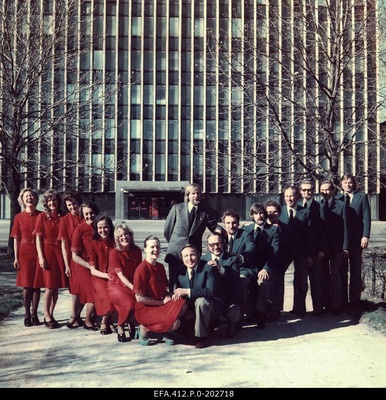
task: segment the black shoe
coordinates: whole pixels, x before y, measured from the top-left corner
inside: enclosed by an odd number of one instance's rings
[[[101,329],[100,332],[100,334],[105,335],[113,334],[112,333],[112,331],[109,325],[104,329]]]
[[[44,324],[47,328],[51,329],[55,329],[57,327],[54,322],[53,320],[47,321],[46,320],[44,317]]]
[[[240,320],[235,324],[235,332],[240,332],[243,328],[243,322],[244,321]]]
[[[267,315],[266,321],[269,322],[273,322],[277,321],[280,317],[281,316],[281,312],[279,311],[274,311],[276,312],[272,312]]]
[[[293,310],[291,310],[290,313],[300,318],[306,317],[305,316],[305,312]]]
[[[32,325],[35,326],[39,326],[41,324],[39,319],[36,315],[35,317],[32,317]]]
[[[31,317],[27,317],[29,318],[25,318],[24,321],[24,326],[27,327],[33,326],[32,322]]]
[[[331,311],[331,315],[335,316],[339,316],[341,314],[341,310],[337,308],[331,308],[330,313]]]
[[[323,314],[323,311],[321,310],[315,310],[312,312],[312,316],[317,317]]]
[[[208,341],[207,337],[196,337],[195,347],[199,349],[205,348],[208,347]]]
[[[121,343],[128,341],[127,340],[125,333],[119,333],[117,334],[118,342],[122,342]]]
[[[87,330],[96,331],[100,330],[99,329],[96,325],[89,326],[88,327],[86,323],[84,323],[83,328]]]
[[[70,318],[67,322],[66,324],[67,328],[72,329],[78,328],[79,327],[83,325],[83,323],[82,321],[82,325],[80,325],[76,317],[70,317]],[[76,325],[74,324],[77,323]]]

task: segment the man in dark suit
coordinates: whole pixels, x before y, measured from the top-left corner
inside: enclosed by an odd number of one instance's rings
[[[360,304],[360,300],[362,288],[362,279],[361,275],[362,267],[362,257],[363,249],[367,248],[370,236],[371,224],[371,213],[368,198],[365,193],[357,191],[357,184],[354,175],[350,174],[346,174],[341,177],[340,183],[343,194],[336,197],[340,200],[345,202],[348,206],[347,212],[350,235],[349,252],[349,258],[343,260],[342,270],[343,300],[342,307],[347,307],[349,302],[351,307],[356,307]],[[350,271],[350,280],[348,285],[348,271]]]
[[[300,192],[301,198],[298,203],[302,206],[310,211],[310,231],[309,229],[310,238],[309,242],[310,250],[313,260],[313,265],[307,270],[310,283],[310,289],[313,308],[312,316],[317,316],[321,315],[323,311],[322,288],[322,272],[321,261],[324,256],[322,249],[322,245],[325,241],[324,235],[325,233],[320,214],[320,203],[313,198],[315,189],[313,181],[309,179],[304,179],[300,184]]]
[[[265,319],[269,322],[274,322],[279,319],[284,306],[284,276],[290,262],[285,254],[290,254],[292,248],[294,247],[293,236],[289,235],[283,235],[283,230],[285,233],[285,225],[280,221],[280,217],[282,209],[279,203],[270,199],[264,203],[264,209],[266,210],[267,216],[266,225],[276,227],[279,237],[279,243],[280,243],[276,260],[276,266],[274,271],[271,271],[270,282],[271,282],[268,303],[267,318]],[[291,254],[289,258],[291,259]]]
[[[203,348],[208,346],[208,339],[211,329],[211,322],[219,316],[223,311],[223,305],[221,299],[221,294],[219,270],[208,265],[205,261],[200,263],[200,253],[196,246],[191,244],[186,244],[181,251],[181,256],[185,269],[180,269],[177,276],[176,285],[172,298],[175,299],[185,298],[188,302],[188,310],[182,321],[183,326],[188,324],[190,319],[194,324],[195,348]]]
[[[223,212],[222,219],[224,229],[223,233],[226,238],[228,247],[227,250],[232,255],[237,255],[240,262],[240,270],[239,268],[242,300],[241,306],[242,310],[242,319],[246,319],[250,318],[254,310],[252,310],[248,307],[250,297],[250,284],[255,281],[256,273],[256,268],[255,264],[256,256],[256,248],[254,243],[253,234],[239,227],[240,221],[240,217],[236,211],[232,209],[229,209]]]
[[[207,238],[207,253],[201,257],[201,261],[218,270],[220,274],[221,292],[220,301],[222,304],[218,308],[220,322],[219,327],[220,336],[233,337],[238,323],[241,316],[241,293],[239,269],[239,260],[237,256],[231,256],[230,253],[224,250],[225,245],[223,236],[219,233],[215,232],[209,234]]]
[[[345,203],[335,198],[335,186],[331,180],[326,180],[321,183],[320,190],[323,197],[321,201],[321,217],[325,231],[325,235],[326,241],[323,245],[323,252],[326,254],[322,261],[322,274],[323,300],[324,306],[326,311],[330,311],[335,316],[340,315],[342,307],[342,260],[349,257],[349,235],[347,211],[347,207]]]
[[[165,262],[167,262],[169,267],[169,277],[170,289],[172,293],[175,284],[178,271],[183,266],[180,255],[181,249],[188,243],[194,244],[197,248],[201,256],[202,248],[202,237],[207,227],[212,233],[218,227],[215,214],[210,208],[202,204],[203,197],[200,185],[191,182],[185,189],[185,199],[184,203],[174,204],[168,214],[164,227],[164,236],[168,243],[167,253],[165,257]]]
[[[279,219],[281,223],[280,227],[282,232],[281,235],[286,238],[286,245],[283,249],[282,256],[286,262],[285,271],[293,261],[294,265],[294,282],[293,280],[294,291],[293,308],[290,312],[299,317],[304,317],[306,312],[305,303],[306,296],[308,289],[308,270],[313,266],[313,260],[311,250],[312,246],[310,232],[310,210],[298,205],[299,193],[297,186],[290,185],[285,187],[283,192],[285,204],[280,215]]]
[[[261,203],[255,203],[251,205],[249,213],[252,223],[246,224],[242,227],[248,232],[252,232],[256,248],[256,262],[257,271],[253,287],[256,294],[255,310],[256,328],[260,329],[264,329],[268,311],[268,302],[271,284],[271,277],[279,274],[278,270],[279,266],[279,253],[280,245],[279,228],[277,225],[267,224],[267,212]]]

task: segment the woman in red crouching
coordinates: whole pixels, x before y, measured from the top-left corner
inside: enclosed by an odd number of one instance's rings
[[[134,277],[134,290],[137,302],[135,306],[135,317],[140,326],[139,336],[140,340],[140,344],[145,346],[150,344],[148,336],[151,331],[162,335],[167,345],[174,345],[176,338],[175,332],[180,326],[180,319],[185,313],[187,309],[187,305],[184,299],[173,300],[168,290],[169,285],[164,266],[157,261],[161,250],[159,238],[151,235],[146,238],[144,242],[144,250],[146,257],[137,268]]]

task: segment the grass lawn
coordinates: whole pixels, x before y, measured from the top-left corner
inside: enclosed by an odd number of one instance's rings
[[[14,286],[5,285],[1,287],[0,294],[0,321],[4,319],[10,312],[22,306],[23,304],[22,288]],[[6,248],[0,248],[0,264],[1,272],[10,272],[14,271],[13,264],[13,258],[6,255]]]

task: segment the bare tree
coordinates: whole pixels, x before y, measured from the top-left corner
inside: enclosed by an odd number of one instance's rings
[[[17,197],[22,186],[30,186],[36,189],[54,187],[60,190],[67,184],[81,190],[83,179],[92,179],[92,172],[105,167],[102,161],[99,166],[92,158],[93,137],[101,134],[100,120],[98,116],[101,112],[108,113],[108,108],[101,109],[101,104],[110,104],[107,100],[115,94],[119,85],[116,79],[110,86],[109,77],[93,73],[90,67],[92,50],[99,44],[94,41],[103,40],[96,35],[90,39],[90,33],[93,23],[92,14],[87,7],[87,2],[79,0],[32,1],[2,0],[0,8],[0,145],[2,188],[9,195],[11,208],[10,215],[12,227],[15,214],[20,211]],[[7,252],[12,253],[11,241]]]
[[[217,141],[208,140],[206,151],[211,165],[226,182],[230,180],[235,191],[248,192],[257,191],[261,193],[280,192],[284,184],[308,177],[318,180],[330,178],[336,181],[341,170],[355,171],[361,185],[369,192],[379,187],[379,130],[378,111],[381,104],[377,95],[379,86],[377,68],[378,62],[379,18],[376,0],[295,0],[279,2],[272,1],[262,4],[247,1],[243,14],[238,8],[233,9],[233,26],[217,30],[208,30],[207,63],[216,64],[217,70],[209,78],[220,87],[219,110],[223,108],[224,116],[231,115],[230,138]]]

